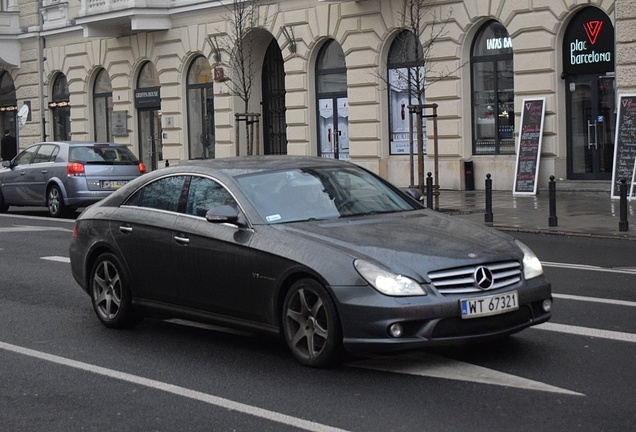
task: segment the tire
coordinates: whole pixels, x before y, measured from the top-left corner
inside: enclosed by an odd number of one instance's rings
[[[0,213],[5,213],[8,211],[9,207],[9,205],[5,204],[4,198],[2,194],[2,192],[0,192]]]
[[[104,326],[111,328],[131,328],[141,321],[141,317],[134,310],[132,306],[132,295],[130,287],[119,260],[116,256],[110,253],[103,253],[97,259],[91,269],[89,291],[95,313]]]
[[[49,212],[52,217],[60,217],[64,216],[67,212],[64,202],[63,196],[60,189],[57,185],[51,185],[47,191],[47,197],[46,201]]]
[[[340,360],[342,352],[342,334],[341,325],[334,304],[326,290],[321,284],[312,279],[302,279],[293,284],[285,297],[282,316],[284,337],[288,347],[294,356],[301,364],[312,367],[324,367],[332,365]]]

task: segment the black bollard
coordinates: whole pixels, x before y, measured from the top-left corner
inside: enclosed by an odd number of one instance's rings
[[[555,227],[558,225],[556,207],[556,184],[554,176],[550,176],[549,189],[549,218],[548,222],[550,227]]]
[[[166,160],[165,163],[165,167],[169,167],[170,163],[169,165],[169,160]]]
[[[433,180],[431,172],[427,172],[426,185],[426,194],[427,208],[432,209],[433,207]]]
[[[489,172],[486,176],[485,185],[485,199],[486,203],[485,216],[485,223],[493,223],[492,199],[492,182],[491,175]]]
[[[620,201],[619,208],[620,206],[620,211],[619,232],[625,232],[629,230],[629,224],[627,220],[627,183],[625,178],[620,180],[620,184],[619,193]]]

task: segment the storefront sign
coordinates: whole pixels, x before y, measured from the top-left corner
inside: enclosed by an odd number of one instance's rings
[[[569,74],[582,74],[605,73],[614,71],[614,28],[608,16],[600,9],[593,7],[587,7],[575,16],[569,25],[564,38],[563,56],[564,73]]]
[[[620,184],[621,179],[625,179],[629,185],[632,181],[632,177],[636,156],[636,94],[619,95],[614,155],[611,198],[620,198]]]
[[[542,138],[545,108],[545,98],[539,98],[535,99],[523,99],[519,141],[516,161],[513,194],[518,195],[532,195],[536,194]]]
[[[145,88],[135,89],[135,108],[150,108],[159,109],[161,108],[160,87],[149,87]]]

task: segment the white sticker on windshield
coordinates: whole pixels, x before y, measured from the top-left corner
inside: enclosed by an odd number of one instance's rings
[[[273,222],[281,219],[281,216],[278,214],[274,214],[276,215],[271,215],[266,217],[266,220],[269,222]]]

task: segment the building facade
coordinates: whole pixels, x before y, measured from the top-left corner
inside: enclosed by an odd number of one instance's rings
[[[489,172],[496,190],[512,190],[522,103],[527,98],[546,98],[538,182],[546,186],[549,176],[575,181],[602,180],[610,190],[618,94],[636,92],[636,3],[632,0],[498,0],[362,0],[356,1],[300,0],[261,1],[135,0],[0,0],[0,126],[16,134],[20,148],[43,139],[105,140],[128,144],[150,170],[185,160],[251,154],[295,154],[350,159],[400,186],[419,184],[421,172],[435,172],[441,189],[465,189],[465,161],[471,161],[478,190]],[[417,118],[412,107],[423,105],[423,159],[418,158]],[[437,121],[432,120],[432,105],[436,105]],[[241,89],[249,86],[248,98]]]

